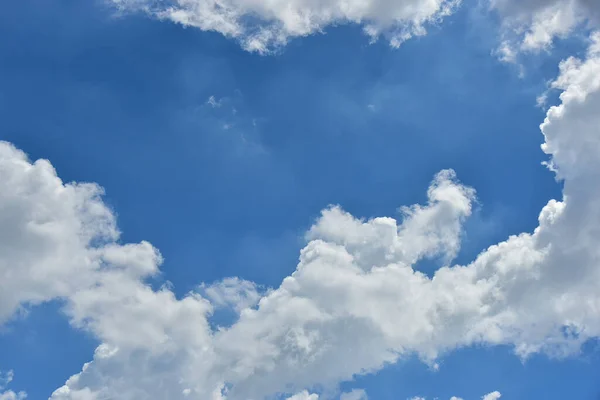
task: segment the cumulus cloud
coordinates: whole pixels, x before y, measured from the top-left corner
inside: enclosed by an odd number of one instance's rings
[[[496,391],[494,391],[482,397],[482,400],[498,400],[501,396],[500,392]]]
[[[309,394],[306,390],[287,398],[289,399],[286,400],[318,400],[319,396],[316,394]]]
[[[427,26],[452,13],[461,0],[360,0],[356,1],[336,0],[317,1],[305,0],[277,0],[268,2],[257,0],[176,0],[164,3],[151,0],[106,0],[122,10],[129,11],[143,11],[155,17],[198,28],[207,31],[214,31],[239,40],[246,49],[263,53],[284,44],[291,38],[321,32],[330,26],[348,23],[362,24],[365,32],[374,39],[384,33],[394,47],[411,37],[425,34]]]
[[[178,392],[204,399],[218,391],[229,399],[259,399],[274,393],[299,391],[320,384],[332,386],[362,371],[375,370],[409,352],[420,351],[427,360],[433,360],[437,354],[437,346],[420,337],[423,332],[429,333],[428,298],[434,290],[426,276],[411,269],[408,265],[424,257],[442,254],[454,254],[460,233],[459,222],[470,213],[473,191],[459,184],[451,171],[444,171],[435,177],[429,191],[429,205],[408,207],[401,225],[389,217],[361,221],[336,208],[327,209],[309,232],[310,242],[302,252],[296,273],[284,280],[280,287],[263,296],[256,307],[241,309],[239,320],[229,328],[210,333],[205,320],[213,307],[196,292],[179,301],[166,289],[154,292],[136,277],[127,275],[125,270],[107,270],[97,278],[99,283],[80,290],[69,298],[67,310],[74,324],[90,330],[105,343],[97,349],[94,361],[54,394],[54,399],[71,399],[89,392],[99,396],[139,399],[160,396],[174,398]],[[238,295],[254,288],[237,279],[204,288],[207,298],[216,303],[239,304],[248,297]],[[414,288],[414,296],[406,296]]]
[[[344,393],[340,396],[340,400],[368,400],[368,398],[367,394],[364,390],[360,389],[354,389],[354,390]]]
[[[237,277],[230,277],[209,285],[205,284],[200,284],[199,291],[216,307],[227,307],[239,312],[244,309],[255,306],[261,298],[260,288],[253,282],[243,280]]]
[[[11,370],[5,373],[0,373],[0,400],[24,400],[27,396],[25,392],[19,392],[17,393],[11,390],[5,390],[7,385],[8,385],[12,382],[14,375],[13,371]]]
[[[6,391],[4,392],[0,392],[0,400],[22,400],[26,399],[27,395],[23,392],[16,393],[13,391]]]
[[[384,35],[393,47],[397,47],[412,37],[425,35],[429,26],[438,24],[446,17],[453,14],[461,4],[463,0],[351,0],[329,0],[323,1],[301,0],[276,0],[272,1],[248,0],[175,0],[166,2],[153,0],[104,0],[122,12],[142,12],[156,18],[207,31],[214,31],[239,41],[246,50],[266,53],[285,45],[290,39],[323,32],[329,27],[350,23],[360,25],[372,41]],[[550,48],[556,38],[563,38],[572,34],[577,28],[594,29],[600,26],[600,3],[596,0],[484,0],[485,4],[500,17],[502,27],[500,44],[495,51],[501,60],[515,63],[521,53],[536,53]],[[208,101],[214,108],[219,106],[218,101],[212,97]]]
[[[550,109],[541,128],[545,138],[543,149],[550,157],[549,166],[565,184],[562,201],[550,200],[539,215],[539,226],[531,233],[516,235],[487,249],[468,265],[450,265],[459,247],[462,223],[470,214],[476,192],[460,183],[450,169],[436,174],[429,188],[427,204],[401,208],[401,218],[358,219],[337,207],[326,208],[310,230],[296,270],[276,288],[258,296],[255,286],[238,278],[202,287],[179,299],[167,287],[154,291],[145,281],[157,272],[162,258],[149,243],[120,244],[113,213],[103,203],[98,185],[63,183],[47,160],[32,162],[10,144],[0,142],[0,301],[3,322],[23,308],[59,297],[72,324],[93,334],[101,341],[91,361],[52,395],[52,400],[115,398],[127,400],[164,399],[258,400],[274,394],[316,400],[315,388],[332,388],[358,374],[376,371],[400,358],[415,354],[432,367],[443,353],[472,344],[510,345],[521,358],[540,351],[555,357],[575,354],[587,339],[599,336],[600,286],[600,203],[600,113],[600,36],[595,34],[586,58],[564,60],[553,87],[562,91],[561,104]],[[238,309],[239,317],[230,327],[213,330],[208,322],[214,308],[224,305]],[[420,259],[440,257],[447,263],[430,278],[414,268]],[[494,391],[486,399],[498,398]]]
[[[503,21],[503,35],[504,39],[498,50],[500,58],[508,62],[515,62],[520,52],[536,52],[549,49],[556,38],[563,38],[569,36],[578,27],[588,28],[600,26],[600,2],[593,0],[490,0],[491,7],[499,13]]]
[[[133,276],[141,276],[156,272],[161,255],[146,242],[135,245],[122,246],[115,244],[119,236],[113,214],[101,201],[102,189],[94,184],[63,184],[48,161],[42,159],[30,164],[24,154],[6,143],[1,143],[0,151],[0,235],[0,323],[13,315],[21,307],[71,295],[79,289],[95,282],[96,276],[107,264],[113,264],[116,270],[126,271],[122,267],[127,265],[127,272]]]

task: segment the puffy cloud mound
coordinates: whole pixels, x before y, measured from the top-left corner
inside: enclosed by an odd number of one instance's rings
[[[305,0],[276,0],[272,1],[252,0],[177,0],[167,1],[145,0],[107,0],[123,11],[144,11],[156,17],[207,31],[216,31],[226,36],[238,39],[247,50],[265,52],[285,44],[290,38],[308,35],[322,31],[329,26],[348,23],[362,24],[366,33],[374,39],[382,33],[388,37],[392,45],[396,46],[412,36],[425,34],[427,26],[452,13],[461,0],[327,0],[323,1]]]
[[[64,184],[47,161],[30,162],[21,151],[6,143],[0,143],[0,244],[0,291],[3,321],[23,307],[60,297],[72,324],[95,335],[101,342],[92,360],[52,395],[53,400],[116,398],[127,400],[164,399],[258,400],[276,394],[312,399],[319,397],[307,391],[318,387],[331,388],[357,374],[375,371],[405,356],[416,355],[433,367],[443,353],[471,344],[510,345],[521,358],[540,351],[556,357],[576,353],[587,339],[600,336],[600,228],[600,112],[600,35],[595,35],[585,60],[564,60],[554,87],[561,90],[561,104],[550,109],[541,129],[546,139],[542,149],[552,157],[549,165],[565,183],[563,201],[550,200],[539,215],[539,226],[531,233],[521,233],[487,249],[468,265],[449,265],[459,246],[462,222],[470,215],[475,192],[461,184],[450,170],[437,173],[429,187],[427,204],[402,208],[402,220],[390,218],[358,219],[336,207],[327,208],[307,234],[308,245],[302,250],[296,270],[277,287],[260,294],[256,285],[234,278],[204,286],[180,299],[167,288],[153,290],[145,281],[157,271],[162,258],[149,243],[120,244],[113,213],[102,202],[100,188],[89,184]],[[209,319],[214,307],[230,307],[239,317],[230,327],[211,330]],[[419,260],[439,256],[448,263],[429,278],[413,268]]]
[[[563,38],[569,36],[578,27],[600,27],[600,3],[596,0],[490,0],[491,7],[499,13],[503,20],[504,29],[503,34],[505,39],[499,49],[499,55],[504,61],[514,62],[519,52],[536,52],[550,48],[555,38]]]
[[[496,400],[500,399],[501,395],[498,391],[495,391],[493,392],[483,396],[482,399],[483,400]]]
[[[104,0],[121,12],[143,12],[155,18],[173,22],[207,31],[214,31],[239,41],[246,50],[266,53],[285,45],[290,39],[323,32],[329,27],[351,23],[360,25],[366,34],[374,41],[383,34],[394,48],[412,37],[426,34],[428,27],[439,23],[446,17],[454,13],[463,0],[329,0],[320,1],[308,0]],[[535,52],[549,49],[556,38],[563,38],[571,35],[576,28],[597,28],[600,24],[600,3],[596,0],[485,0],[485,4],[499,16],[502,24],[501,43],[497,50],[498,57],[507,62],[516,62],[520,53]]]
[[[9,391],[0,392],[0,400],[23,400],[27,397],[25,393],[23,392],[16,393],[13,391],[9,390]]]
[[[149,275],[158,271],[157,266],[160,261],[160,255],[149,243],[121,246],[116,243],[119,236],[113,213],[101,201],[102,189],[94,184],[63,184],[48,160],[39,160],[32,164],[23,153],[7,143],[0,142],[0,323],[10,317],[23,305],[35,305],[52,299],[70,296],[79,289],[97,282],[98,275],[109,263],[117,270],[125,271],[133,277]]]
[[[340,396],[340,400],[368,400],[368,397],[365,391],[361,389],[354,389],[354,390],[344,393]]]
[[[305,390],[288,398],[287,400],[318,400],[319,395],[315,394],[310,394]]]
[[[5,373],[0,373],[0,400],[24,400],[28,397],[25,392],[19,392],[17,393],[11,390],[5,390],[7,385],[9,385],[12,381],[14,376],[13,371],[9,371]]]

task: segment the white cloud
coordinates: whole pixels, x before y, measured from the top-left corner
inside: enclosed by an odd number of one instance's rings
[[[576,353],[586,339],[599,336],[600,234],[596,224],[600,219],[600,63],[600,36],[596,35],[585,60],[568,59],[561,64],[560,75],[552,86],[562,91],[561,104],[550,109],[541,128],[546,140],[543,150],[551,156],[551,166],[565,183],[563,201],[549,201],[539,215],[539,227],[532,233],[522,233],[485,250],[469,265],[443,267],[431,278],[411,268],[419,259],[442,256],[449,263],[459,248],[462,221],[470,214],[474,191],[459,183],[451,171],[438,173],[428,190],[428,204],[404,208],[401,223],[392,218],[358,219],[336,207],[326,209],[307,234],[308,244],[302,251],[296,271],[277,288],[263,295],[254,309],[244,306],[247,297],[255,301],[253,285],[239,279],[211,286],[213,294],[191,293],[179,300],[167,287],[155,292],[144,280],[156,273],[162,258],[149,243],[120,244],[113,214],[100,200],[101,189],[91,184],[63,184],[47,161],[29,162],[23,154],[7,143],[0,143],[0,303],[4,322],[22,306],[62,297],[71,323],[94,334],[102,342],[91,361],[52,395],[53,400],[112,398],[128,400],[163,399],[257,400],[276,393],[316,398],[303,390],[318,387],[331,387],[358,374],[375,371],[403,356],[415,354],[431,365],[447,351],[475,344],[509,344],[521,358],[540,351],[557,357]],[[207,321],[215,305],[232,305],[240,311],[238,322],[213,333]]]
[[[496,391],[493,392],[483,396],[482,399],[483,400],[498,400],[501,396],[500,392]]]
[[[0,390],[3,390],[7,385],[11,383],[14,378],[14,373],[11,369],[5,373],[0,373]]]
[[[3,374],[0,372],[0,400],[24,400],[27,396],[25,392],[19,392],[17,393],[11,390],[5,390],[7,385],[8,385],[12,382],[14,375],[13,371],[11,370]]]
[[[337,208],[328,209],[308,234],[311,239],[296,273],[285,280],[280,288],[265,295],[256,310],[246,308],[257,301],[258,296],[255,284],[234,278],[199,288],[212,305],[196,292],[178,300],[167,287],[155,292],[143,281],[157,272],[161,257],[150,244],[120,244],[113,214],[99,199],[101,191],[96,185],[63,184],[47,161],[29,162],[24,154],[7,143],[0,143],[0,160],[4,189],[0,193],[4,237],[12,239],[10,250],[2,253],[3,296],[16,299],[4,314],[6,319],[22,304],[35,304],[58,297],[65,300],[65,311],[74,326],[90,331],[104,343],[97,348],[92,362],[54,393],[53,399],[69,399],[101,396],[134,399],[181,396],[187,398],[251,398],[295,387],[301,389],[322,382],[332,385],[366,368],[377,369],[386,361],[393,361],[400,349],[394,342],[411,338],[395,337],[397,329],[381,311],[374,313],[373,308],[391,305],[407,323],[421,312],[413,307],[418,299],[407,299],[395,304],[401,297],[397,290],[428,279],[411,271],[408,265],[423,257],[444,254],[450,259],[457,250],[461,220],[469,214],[473,191],[457,183],[451,170],[437,174],[429,190],[429,205],[403,208],[405,219],[398,227],[391,217],[360,222]],[[212,333],[207,320],[214,306],[236,307],[241,313],[239,321],[230,328]],[[358,284],[355,292],[347,285],[355,279]],[[347,358],[348,363],[331,363],[333,359]],[[393,280],[381,286],[387,276]],[[351,355],[347,353],[348,346],[355,349]],[[403,303],[409,312],[402,311]]]
[[[318,400],[319,396],[316,394],[309,394],[306,390],[287,398],[289,399],[286,400]]]
[[[150,0],[106,0],[122,10],[146,12],[156,17],[207,31],[216,31],[226,36],[238,39],[247,50],[265,52],[284,44],[291,38],[308,35],[321,32],[330,26],[348,23],[362,24],[365,32],[374,39],[384,33],[395,47],[410,37],[425,34],[427,25],[433,24],[453,12],[460,0],[329,0],[323,1],[301,0],[275,0],[271,1],[251,0],[177,0],[164,4]]]
[[[240,313],[243,309],[255,306],[261,298],[260,288],[253,282],[243,280],[237,277],[230,277],[209,285],[205,284],[201,284],[199,290],[202,295],[211,301],[215,307],[228,307]]]
[[[63,184],[48,161],[40,160],[32,164],[26,158],[24,154],[6,143],[0,143],[0,226],[0,303],[0,323],[12,316],[22,305],[33,305],[72,294],[79,288],[94,283],[94,275],[106,262],[131,263],[131,271],[154,272],[160,255],[147,243],[125,247],[114,245],[119,236],[112,212],[101,202],[102,189],[93,184]]]
[[[593,0],[490,0],[491,8],[497,11],[503,19],[503,35],[504,39],[498,50],[500,58],[508,62],[515,62],[520,52],[536,52],[549,49],[556,38],[563,38],[569,36],[578,27],[587,27],[600,26],[600,2]]]
[[[412,37],[426,35],[428,26],[437,25],[446,17],[454,13],[463,0],[327,0],[323,1],[303,0],[175,0],[168,2],[158,2],[154,0],[104,0],[123,12],[142,12],[162,20],[166,20],[206,31],[214,31],[239,41],[246,50],[266,53],[285,45],[290,39],[324,32],[327,28],[343,24],[358,24],[373,41],[383,35],[394,48]],[[495,52],[502,61],[515,63],[521,53],[534,53],[551,48],[555,39],[570,36],[577,28],[594,29],[600,26],[600,3],[596,0],[485,0],[485,4],[500,17],[502,26],[500,43]],[[208,102],[213,108],[220,105],[212,95]]]
[[[316,2],[312,0],[176,0],[166,3],[149,0],[105,0],[123,12],[144,12],[154,17],[207,31],[215,31],[239,41],[246,50],[266,53],[286,44],[290,39],[323,32],[329,27],[349,23],[360,24],[366,34],[374,41],[383,34],[394,48],[412,37],[424,35],[428,26],[437,24],[450,15],[460,6],[463,0],[329,0]],[[502,40],[496,51],[501,60],[515,62],[521,52],[536,52],[549,49],[555,39],[569,36],[578,27],[598,27],[600,23],[600,3],[596,0],[487,0],[486,4],[501,17],[502,25]],[[214,107],[218,107],[218,101],[211,97],[208,102]]]
[[[343,393],[342,393],[340,397],[340,400],[368,400],[368,397],[365,391],[361,389],[355,389],[349,392]]]
[[[214,108],[220,108],[222,105],[222,100],[218,100],[214,97],[216,96],[211,95],[206,102],[206,104],[207,104]]]
[[[26,393],[22,392],[16,393],[13,391],[8,391],[0,392],[0,400],[23,400],[27,398]]]

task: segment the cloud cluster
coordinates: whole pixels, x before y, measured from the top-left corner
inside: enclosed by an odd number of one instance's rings
[[[145,0],[105,0],[123,12],[144,12],[154,17],[207,31],[215,31],[239,41],[246,50],[265,53],[284,45],[292,38],[322,32],[329,27],[349,23],[360,24],[366,34],[374,40],[383,34],[395,48],[411,37],[425,35],[427,27],[454,13],[461,4],[462,0],[350,0],[328,0],[324,1],[302,0],[276,0],[272,1],[248,0],[179,0],[167,1]],[[487,0],[483,3],[498,15],[502,22],[501,43],[497,50],[498,56],[504,61],[515,62],[519,54],[550,49],[555,38],[568,37],[578,27],[598,27],[600,23],[600,2],[593,0]]]
[[[33,305],[54,299],[72,295],[77,289],[96,283],[97,273],[101,272],[106,263],[125,266],[122,270],[139,276],[156,272],[156,266],[161,255],[147,243],[127,246],[115,245],[119,235],[113,214],[101,201],[102,189],[94,184],[75,184],[63,185],[50,163],[43,159],[31,164],[24,154],[6,143],[1,143],[0,150],[0,248],[0,323],[10,317],[24,305]]]
[[[318,400],[319,395],[315,394],[310,394],[305,390],[288,398],[287,400]]]
[[[285,44],[290,38],[308,35],[322,31],[330,26],[347,23],[361,24],[368,35],[375,38],[384,33],[389,39],[391,44],[396,46],[411,37],[425,34],[427,25],[435,23],[452,12],[461,0],[328,0],[324,1],[302,0],[276,0],[272,1],[250,0],[177,0],[166,2],[150,0],[108,0],[121,10],[128,11],[144,11],[155,17],[198,28],[205,31],[214,31],[239,40],[245,49],[264,53]]]
[[[313,400],[319,397],[305,390],[326,389],[321,398],[330,397],[338,383],[359,374],[376,371],[404,356],[416,355],[434,368],[440,356],[457,348],[476,344],[512,346],[521,358],[540,351],[556,357],[574,354],[587,339],[600,336],[600,229],[600,185],[600,35],[595,35],[585,60],[564,60],[553,86],[562,91],[560,105],[550,108],[541,129],[545,137],[544,151],[552,157],[549,166],[565,184],[563,201],[550,200],[539,215],[539,225],[533,233],[521,233],[487,249],[468,265],[449,265],[459,247],[462,223],[470,214],[475,191],[461,184],[450,169],[437,174],[428,189],[428,203],[402,208],[402,218],[359,219],[336,207],[326,208],[307,234],[308,245],[302,250],[296,270],[277,287],[262,294],[254,284],[235,278],[203,286],[179,299],[167,286],[154,291],[146,281],[158,271],[163,258],[149,243],[121,244],[113,213],[101,200],[102,189],[92,184],[63,183],[47,160],[29,161],[25,154],[6,142],[0,144],[0,319],[6,321],[24,308],[59,298],[73,326],[89,331],[101,341],[91,361],[52,395],[52,400],[145,399],[257,400],[276,395]],[[209,322],[215,307],[230,307],[238,318],[231,326],[213,330]],[[448,263],[431,278],[413,268],[419,260],[439,256]]]
[[[11,390],[7,390],[6,387],[8,385],[12,382],[14,376],[13,371],[9,371],[5,373],[0,373],[0,400],[25,400],[27,396],[25,392],[19,392],[17,393]]]
[[[549,49],[556,38],[564,38],[572,34],[575,29],[579,27],[587,28],[600,26],[600,2],[593,0],[490,0],[491,8],[498,12],[503,22],[503,34],[504,39],[498,50],[500,58],[508,62],[515,62],[519,53],[528,52],[536,52]]]
[[[483,396],[482,399],[483,400],[498,400],[501,396],[501,394],[497,391],[495,391],[493,392]]]

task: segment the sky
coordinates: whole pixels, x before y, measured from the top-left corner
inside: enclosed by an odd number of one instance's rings
[[[600,3],[593,0],[286,0],[57,0],[6,1],[0,14],[0,176],[0,400],[161,400],[441,400],[600,399],[600,114]]]

